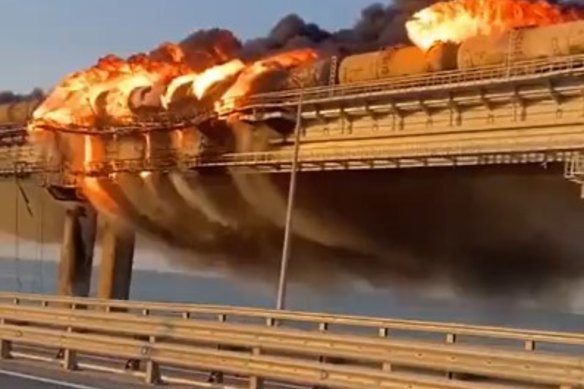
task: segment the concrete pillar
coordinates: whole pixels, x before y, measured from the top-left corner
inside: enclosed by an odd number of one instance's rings
[[[77,205],[66,210],[63,240],[62,242],[60,262],[58,272],[57,291],[58,295],[87,297],[89,295],[91,278],[96,230],[96,212],[90,205]]]
[[[110,222],[106,222],[104,227],[102,241],[102,256],[97,297],[105,299],[120,299],[124,300],[129,298],[133,263],[133,259],[135,243],[135,233],[122,227],[114,225]]]

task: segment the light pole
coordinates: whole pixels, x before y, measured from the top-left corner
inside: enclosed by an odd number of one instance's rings
[[[298,104],[294,134],[294,149],[287,204],[285,226],[281,262],[276,309],[281,310],[285,309],[287,285],[287,276],[291,245],[291,230],[293,218],[297,180],[298,164],[300,144],[300,135],[302,127],[302,109],[304,94],[304,85],[296,80],[300,86],[300,90]]]

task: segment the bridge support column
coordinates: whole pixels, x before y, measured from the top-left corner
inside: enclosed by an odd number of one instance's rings
[[[60,262],[58,272],[57,291],[58,295],[88,297],[90,290],[91,277],[93,262],[93,257],[96,229],[96,212],[88,205],[75,205],[77,206],[66,210],[63,240],[61,250]]]
[[[112,223],[107,222],[103,231],[102,246],[102,256],[97,297],[105,299],[118,299],[125,300],[129,298],[133,263],[133,259],[135,243],[135,233],[122,227],[113,225]]]

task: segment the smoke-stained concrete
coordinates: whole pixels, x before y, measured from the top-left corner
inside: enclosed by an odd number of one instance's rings
[[[20,183],[29,202],[28,206],[15,181],[0,181],[0,232],[11,235],[17,232],[20,238],[31,241],[43,241],[47,243],[53,243],[62,242],[65,208],[54,200],[47,191],[34,182],[22,180]]]
[[[86,297],[89,295],[95,242],[97,227],[97,216],[95,211],[89,206],[77,205],[69,207],[66,211],[64,226],[63,238],[60,249],[61,253],[60,257],[57,284],[57,293],[61,295]]]

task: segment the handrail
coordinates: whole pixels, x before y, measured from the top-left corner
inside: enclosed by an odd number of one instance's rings
[[[465,373],[493,379],[501,379],[538,384],[565,385],[584,385],[584,359],[557,354],[505,350],[501,348],[453,345],[448,346],[433,342],[386,340],[382,341],[366,336],[337,335],[308,331],[264,327],[245,324],[213,323],[169,317],[146,317],[122,313],[98,312],[83,310],[51,309],[0,304],[0,319],[10,327],[17,321],[25,334],[30,327],[61,329],[73,334],[79,331],[88,336],[113,336],[122,338],[141,336],[151,340],[148,347],[180,344],[185,345],[183,352],[193,352],[191,345],[196,344],[198,348],[219,345],[224,349],[234,346],[243,347],[240,355],[250,354],[252,350],[278,358],[285,357],[289,359],[316,357],[342,358],[347,366],[362,362],[373,363],[379,366],[386,364],[394,367],[428,369],[437,373],[444,372]],[[0,339],[14,341],[11,337],[2,335],[2,326],[0,326]],[[27,336],[23,336],[17,341],[27,343]],[[74,343],[67,348],[79,351]]]
[[[14,304],[29,304],[46,307],[67,305],[73,309],[82,306],[112,310],[127,310],[139,312],[147,311],[151,315],[167,313],[174,313],[180,315],[213,315],[223,321],[229,318],[252,319],[263,319],[269,326],[276,322],[283,326],[289,323],[296,323],[315,324],[330,330],[333,325],[375,329],[379,332],[384,332],[386,337],[388,331],[411,331],[417,333],[432,333],[445,335],[449,338],[460,336],[466,336],[521,341],[535,348],[535,342],[580,346],[584,346],[584,334],[578,333],[566,333],[525,329],[513,329],[498,327],[423,321],[379,318],[345,315],[325,314],[308,312],[280,311],[267,309],[209,305],[177,304],[97,299],[14,293],[1,292],[0,297],[0,302],[10,302]]]

